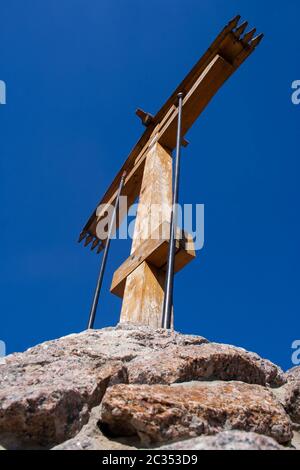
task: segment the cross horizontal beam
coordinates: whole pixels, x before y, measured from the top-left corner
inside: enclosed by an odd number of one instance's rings
[[[114,294],[123,298],[126,278],[141,264],[145,261],[158,268],[166,272],[168,249],[170,234],[170,223],[166,221],[156,228],[149,238],[144,241],[115,272],[113,278],[110,290]],[[176,273],[182,269],[191,261],[196,257],[192,235],[178,228],[177,228],[175,264],[174,271]]]
[[[255,28],[244,35],[245,23],[238,27],[240,16],[237,16],[227,24],[205,53],[188,74],[157,113],[148,120],[146,129],[137,143],[133,148],[125,162],[81,232],[80,241],[85,238],[90,237],[97,240],[96,228],[99,221],[107,216],[105,207],[115,204],[119,182],[122,174],[125,170],[127,176],[124,183],[123,194],[128,197],[128,209],[140,193],[140,190],[145,162],[148,151],[157,142],[170,151],[175,148],[176,140],[177,107],[176,103],[178,92],[184,92],[182,116],[182,136],[184,136],[217,92],[225,82],[240,66],[255,49],[262,39],[263,35],[254,36]],[[120,214],[115,228],[117,228],[125,214]],[[103,244],[98,247],[97,253],[101,251]]]

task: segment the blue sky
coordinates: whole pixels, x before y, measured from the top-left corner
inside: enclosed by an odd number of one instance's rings
[[[291,367],[291,342],[300,338],[299,317],[299,237],[299,130],[300,108],[291,104],[291,82],[300,78],[298,42],[299,2],[291,0],[271,3],[254,0],[153,0],[149,2],[142,0],[26,0],[0,0],[1,21],[0,40],[1,44],[0,77],[7,84],[7,104],[0,106],[1,284],[0,308],[1,312],[0,339],[6,341],[8,352],[21,351],[44,340],[84,330],[101,259],[76,243],[81,228],[143,130],[134,112],[138,106],[154,114],[202,54],[225,23],[238,13],[265,34],[265,40],[251,57],[225,85],[188,134],[190,146],[183,151],[180,196],[181,203],[205,203],[205,245],[195,261],[176,276],[175,291],[176,330],[198,334],[215,341],[234,344],[253,350],[286,368]],[[129,254],[128,241],[113,241],[96,326],[101,327],[117,323],[121,300],[108,293],[113,272]]]

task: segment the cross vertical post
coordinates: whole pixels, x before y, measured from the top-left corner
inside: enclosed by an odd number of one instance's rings
[[[136,217],[131,252],[132,261],[139,258],[139,248],[144,246],[143,252],[147,253],[147,243],[156,242],[156,237],[161,236],[159,227],[164,223],[170,224],[172,197],[172,155],[157,142],[149,151],[146,159]],[[130,322],[147,324],[156,328],[160,328],[162,307],[164,295],[165,273],[163,269],[156,266],[146,257],[126,278],[121,313],[120,322]]]

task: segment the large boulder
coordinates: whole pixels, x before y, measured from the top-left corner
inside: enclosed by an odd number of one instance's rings
[[[189,438],[204,434],[214,434],[226,429],[235,429],[247,431],[252,431],[272,437],[279,443],[289,443],[292,437],[291,423],[283,408],[278,402],[270,391],[258,385],[252,385],[241,382],[194,382],[174,386],[160,385],[116,385],[108,389],[102,401],[101,421],[103,430],[117,437],[137,435],[143,445],[149,445]]]
[[[269,361],[261,358],[256,354],[247,351],[241,348],[223,344],[210,343],[200,346],[179,346],[175,345],[163,350],[159,350],[137,357],[130,362],[127,367],[129,383],[146,384],[170,384],[178,382],[185,382],[193,380],[235,380],[242,381],[253,384],[268,385],[276,387],[284,384],[286,380],[283,371],[278,367]]]
[[[70,356],[45,364],[36,362],[32,363],[19,361],[18,364],[10,364],[6,366],[2,380],[0,394],[0,442],[8,442],[17,448],[25,441],[47,447],[71,437],[75,435],[88,420],[91,409],[100,402],[111,379],[115,384],[119,380],[123,381],[122,374],[122,363],[117,362],[109,364],[83,357]]]

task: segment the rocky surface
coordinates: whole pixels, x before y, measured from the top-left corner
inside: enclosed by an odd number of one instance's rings
[[[222,344],[210,343],[203,337],[186,335],[160,329],[156,330],[141,325],[124,324],[100,330],[91,330],[43,343],[25,352],[8,356],[0,367],[0,446],[10,449],[30,448],[55,449],[120,449],[159,445],[197,436],[209,445],[239,445],[262,446],[273,438],[280,444],[289,445],[293,425],[295,446],[299,446],[298,431],[295,427],[299,421],[299,373],[296,367],[284,375],[280,368],[255,354],[236,347]],[[238,434],[235,440],[225,433],[229,430],[247,431],[245,438]],[[249,434],[254,431],[261,436],[255,439]],[[218,435],[205,437],[206,433]]]
[[[203,436],[173,443],[159,448],[161,450],[285,450],[285,448],[277,443],[274,439],[253,432],[237,431],[224,431],[212,436]]]
[[[90,410],[100,403],[107,387],[114,383],[127,382],[126,364],[134,358],[176,345],[181,346],[200,345],[208,341],[202,337],[183,335],[164,330],[152,330],[146,327],[134,327],[130,324],[96,331],[92,330],[43,343],[23,353],[6,357],[5,364],[0,366],[0,443],[18,448],[26,445],[50,447],[76,435],[89,418]]]

